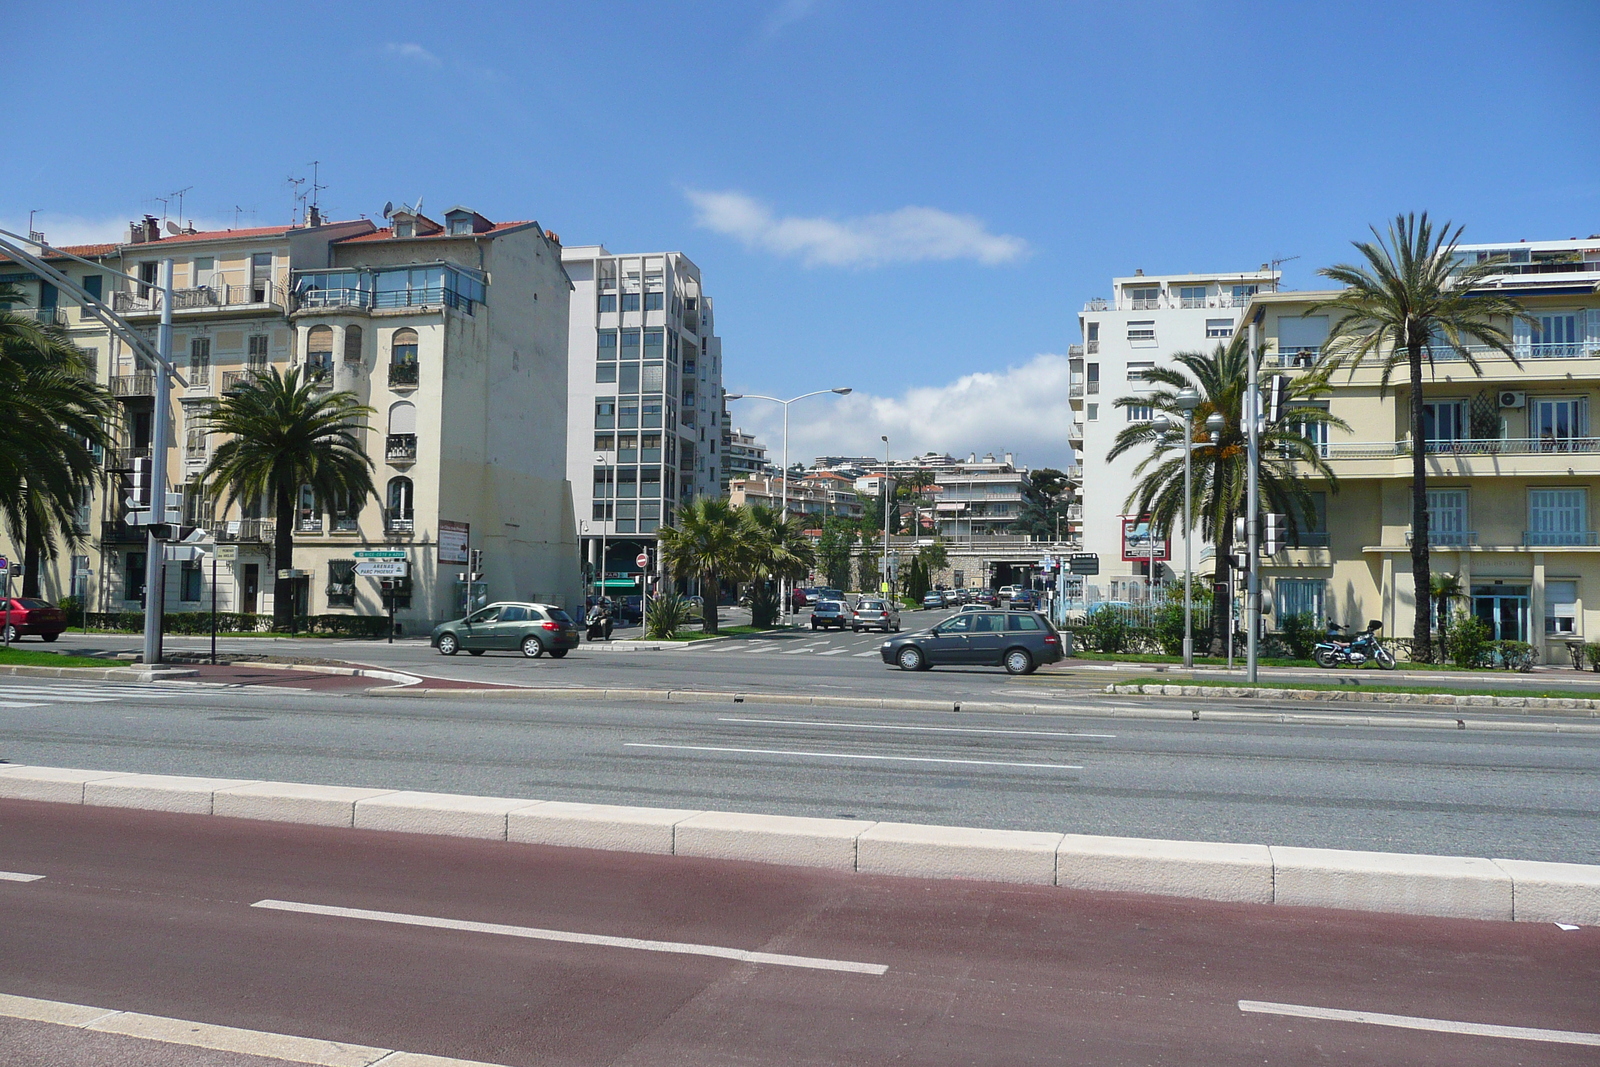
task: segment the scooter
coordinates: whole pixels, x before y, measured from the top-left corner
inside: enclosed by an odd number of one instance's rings
[[[1370,661],[1375,662],[1384,670],[1393,670],[1397,663],[1392,652],[1383,646],[1376,637],[1377,632],[1382,629],[1382,621],[1372,620],[1364,631],[1343,638],[1335,631],[1349,632],[1346,627],[1331,622],[1328,626],[1328,637],[1314,647],[1313,657],[1319,666],[1328,669],[1343,666],[1361,667]]]

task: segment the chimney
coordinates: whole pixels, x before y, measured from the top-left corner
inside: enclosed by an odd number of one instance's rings
[[[1135,275],[1141,277],[1144,275],[1142,268],[1136,268]]]
[[[320,209],[317,205],[314,204],[309,206],[308,213],[308,226],[312,228],[320,227],[324,221]]]
[[[1007,466],[1014,466],[1014,457],[1013,453],[1008,451],[1009,452],[1004,453],[1004,461]]]
[[[977,459],[977,456],[975,452],[971,452],[967,461],[970,464],[976,463]]]

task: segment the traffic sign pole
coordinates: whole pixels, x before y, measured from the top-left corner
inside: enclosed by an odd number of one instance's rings
[[[0,625],[0,641],[3,641],[3,645],[8,651],[10,643],[10,624],[9,620],[10,610],[10,564],[8,559],[0,556],[0,571],[3,571],[4,577],[3,593],[4,599],[4,621]]]
[[[155,372],[150,498],[152,511],[166,518],[167,468],[167,452],[171,437],[170,391],[171,379],[167,369],[171,364],[173,283],[174,261],[169,257],[162,264],[161,312],[157,338],[158,355],[160,363]],[[156,535],[156,527],[153,523],[147,534],[146,584],[143,645],[143,661],[147,668],[161,662],[165,564],[163,543]]]

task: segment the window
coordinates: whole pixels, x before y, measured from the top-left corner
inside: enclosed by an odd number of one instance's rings
[[[272,275],[273,257],[271,253],[256,253],[251,256],[251,275],[250,282],[252,303],[263,303],[267,301]]]
[[[1541,449],[1546,451],[1567,450],[1575,439],[1586,437],[1588,432],[1587,419],[1587,397],[1554,397],[1537,399],[1532,403],[1531,434],[1539,440]]]
[[[592,496],[596,499],[606,499],[613,495],[614,476],[615,468],[607,466],[598,466],[593,469],[593,477]]]
[[[198,372],[208,372],[211,360],[211,342],[209,338],[203,337],[197,337],[190,340],[190,358],[189,362],[191,373]]]
[[[623,429],[637,429],[639,425],[639,402],[637,398],[623,398],[618,405],[617,414],[617,427]]]
[[[1578,599],[1578,583],[1574,580],[1558,580],[1545,582],[1545,633],[1549,635],[1575,635],[1577,631]]]
[[[1535,335],[1532,353],[1536,357],[1559,358],[1580,356],[1582,347],[1578,329],[1578,315],[1570,312],[1544,312],[1537,316],[1538,328]]]
[[[332,503],[333,530],[350,532],[357,530],[360,510],[364,500],[361,495],[338,491],[334,496]]]
[[[639,393],[641,366],[636,363],[621,365],[618,389],[618,393]]]
[[[1324,422],[1293,422],[1290,427],[1291,431],[1307,439],[1325,459],[1328,455],[1328,424]],[[1324,411],[1328,410],[1328,403],[1324,401],[1295,401],[1294,406],[1300,408],[1316,408]]]
[[[638,360],[640,356],[640,332],[636,330],[623,330],[622,335],[621,356],[622,360]]]
[[[1181,286],[1179,290],[1180,306],[1189,309],[1206,307],[1207,288],[1203,286]]]
[[[1303,512],[1297,516],[1297,529],[1291,540],[1291,547],[1325,547],[1330,543],[1327,525],[1327,494],[1323,491],[1313,491],[1308,494],[1310,498],[1310,506]]]
[[[343,356],[346,365],[359,365],[362,361],[362,352],[363,332],[361,326],[350,326],[345,328]]]
[[[615,506],[615,528],[618,533],[630,533],[635,532],[636,526],[637,504],[633,502],[618,502]]]
[[[1160,308],[1160,287],[1142,287],[1127,289],[1133,310],[1148,310]]]
[[[322,527],[322,510],[314,489],[311,485],[301,485],[296,511],[297,519],[297,529],[304,532],[319,532]]]
[[[1136,347],[1153,347],[1156,343],[1155,323],[1152,319],[1143,321],[1130,321],[1127,325],[1127,341]]]
[[[405,328],[394,331],[391,341],[391,365],[399,365],[416,366],[418,362],[418,335],[414,329]]]
[[[1593,533],[1588,530],[1586,489],[1529,489],[1529,528],[1526,539],[1528,545],[1577,545],[1594,543]]]
[[[1311,366],[1316,360],[1327,339],[1329,331],[1329,317],[1325,315],[1309,316],[1280,316],[1277,325],[1277,344],[1280,362],[1292,366]]]
[[[332,327],[323,325],[314,327],[308,331],[306,346],[306,379],[311,380],[323,378],[331,371],[334,342]]]
[[[251,335],[248,340],[248,366],[252,369],[264,369],[268,362],[268,349],[269,339],[267,335]]]
[[[140,280],[137,291],[139,299],[148,299],[153,286],[157,284],[158,276],[158,264],[153,261],[138,263],[138,276]]]
[[[648,360],[659,360],[663,359],[664,331],[657,329],[644,331],[644,358]]]
[[[1092,344],[1098,344],[1100,337],[1100,322],[1096,321],[1086,323],[1087,334],[1085,339]]]
[[[617,309],[617,298],[615,293],[600,293],[597,299],[597,311],[601,313],[614,313]]]
[[[659,363],[648,363],[643,366],[642,385],[642,391],[649,393],[663,392],[664,386],[664,365]]]
[[[615,447],[615,435],[609,434],[596,434],[594,440],[594,446],[596,451],[612,451]]]
[[[631,467],[615,468],[615,496],[619,498],[633,498],[637,496],[638,484],[638,469]]]
[[[594,425],[596,429],[614,429],[616,425],[616,403],[614,397],[595,398],[595,420]]]
[[[192,261],[191,276],[191,286],[196,287],[208,286],[212,284],[211,276],[215,270],[215,262],[214,257],[197,257]]]
[[[1429,542],[1433,545],[1466,545],[1472,543],[1472,535],[1468,530],[1467,491],[1463,489],[1428,489]]]
[[[1232,287],[1232,300],[1235,307],[1245,306],[1253,295],[1259,291],[1259,285],[1250,284],[1248,285],[1236,285]]]
[[[1087,417],[1087,421],[1097,421],[1099,405],[1095,403],[1086,404]]]
[[[1224,318],[1207,318],[1206,323],[1206,338],[1228,338],[1232,336],[1234,325],[1232,319]]]
[[[386,505],[386,528],[390,530],[410,530],[413,516],[413,484],[411,479],[402,476],[393,478],[387,484]]]
[[[1100,363],[1089,363],[1086,368],[1087,388],[1086,390],[1088,394],[1098,394],[1100,385]]]
[[[1151,421],[1152,416],[1152,408],[1148,405],[1130,405],[1125,408],[1128,423],[1145,422]]]
[[[597,362],[595,369],[595,383],[615,383],[617,379],[617,364],[611,363]]]
[[[1315,625],[1321,625],[1325,620],[1325,580],[1318,578],[1280,578],[1275,580],[1274,614],[1281,629],[1282,620],[1294,615],[1311,614]]]
[[[637,434],[620,434],[617,442],[618,450],[617,463],[636,463],[638,459],[638,450],[639,438]]]
[[[328,566],[328,584],[326,590],[326,602],[329,607],[353,607],[355,603],[355,560],[330,560]]]
[[[1007,631],[1037,631],[1042,628],[1038,619],[1031,614],[1016,613],[1006,615]]]
[[[659,498],[661,494],[661,468],[657,466],[640,467],[639,492],[640,497]]]
[[[396,219],[394,226],[394,236],[398,238],[410,238],[415,236],[415,225],[414,221],[407,219]]]
[[[187,602],[199,602],[202,598],[202,571],[200,562],[186,560],[181,563],[180,580],[180,600]]]
[[[642,418],[641,425],[646,428],[662,428],[663,402],[661,396],[645,397],[642,407]]]
[[[597,339],[596,359],[602,361],[615,361],[617,357],[617,335],[615,331],[599,331]]]
[[[1460,441],[1469,438],[1468,407],[1466,400],[1447,400],[1425,401],[1423,405],[1423,419],[1424,439],[1428,444]]]
[[[625,312],[636,312],[640,310],[640,294],[636,292],[621,294],[621,309]]]
[[[658,311],[664,309],[664,293],[658,291],[654,292],[648,292],[644,294],[644,310],[649,311]]]
[[[640,461],[647,463],[659,463],[662,458],[661,452],[662,438],[661,434],[644,434],[641,443]]]
[[[88,296],[100,303],[103,299],[103,275],[88,275],[83,278],[82,287]],[[86,319],[91,317],[86,310],[79,316]]]
[[[1154,369],[1155,363],[1147,361],[1128,362],[1126,371],[1127,381],[1137,386],[1148,385],[1148,374]]]

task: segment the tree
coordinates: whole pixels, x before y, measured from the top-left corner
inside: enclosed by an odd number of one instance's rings
[[[704,602],[704,627],[707,633],[719,633],[717,605],[721,581],[724,577],[736,579],[741,575],[748,559],[748,549],[740,528],[738,510],[725,499],[700,497],[678,508],[676,524],[658,529],[658,543],[664,562],[679,576],[695,575],[700,578]]]
[[[858,560],[857,581],[857,589],[865,594],[879,590],[881,580],[881,541],[874,539],[867,539],[864,535]]]
[[[1314,305],[1307,313],[1330,308],[1343,314],[1331,325],[1324,363],[1329,372],[1347,364],[1352,372],[1368,360],[1382,359],[1381,387],[1386,391],[1396,367],[1406,366],[1409,380],[1409,414],[1412,460],[1412,565],[1415,601],[1413,656],[1424,661],[1432,658],[1430,552],[1423,386],[1425,361],[1432,368],[1434,349],[1447,350],[1481,376],[1481,369],[1468,344],[1469,339],[1515,360],[1509,335],[1499,322],[1534,321],[1518,300],[1491,292],[1473,293],[1475,287],[1506,268],[1501,263],[1458,264],[1456,247],[1463,229],[1447,223],[1436,232],[1426,213],[1397,215],[1386,238],[1373,229],[1374,242],[1353,242],[1366,265],[1336,264],[1318,273],[1346,287],[1337,297]]]
[[[1430,574],[1430,588],[1432,601],[1436,614],[1436,626],[1441,637],[1445,636],[1448,626],[1450,606],[1455,602],[1468,600],[1459,574],[1453,575],[1436,572]]]
[[[806,578],[815,564],[815,550],[805,531],[805,520],[798,516],[785,519],[779,510],[759,505],[748,505],[736,509],[743,556],[742,576],[760,583],[784,580],[792,581]],[[775,618],[752,617],[757,627],[771,626]],[[753,617],[758,598],[752,594]],[[780,605],[774,597],[770,602],[774,610]]]
[[[845,589],[850,583],[850,560],[857,533],[857,525],[849,519],[835,516],[826,519],[815,548],[817,566],[823,571],[825,583],[830,588]]]
[[[1145,371],[1146,380],[1157,386],[1151,392],[1118,398],[1115,407],[1146,407],[1180,422],[1182,414],[1176,403],[1178,392],[1192,387],[1202,400],[1192,414],[1198,446],[1193,455],[1191,518],[1216,547],[1217,577],[1220,582],[1233,547],[1233,521],[1245,507],[1248,454],[1243,413],[1250,369],[1247,334],[1239,333],[1211,353],[1185,352],[1174,355],[1174,364]],[[1267,427],[1260,441],[1260,490],[1267,509],[1287,515],[1291,532],[1298,532],[1300,517],[1310,515],[1313,505],[1298,468],[1308,468],[1337,490],[1337,478],[1303,428],[1314,423],[1345,427],[1343,422],[1309,401],[1329,390],[1324,374],[1312,372],[1291,379],[1285,418]],[[1184,477],[1183,442],[1157,430],[1152,422],[1136,422],[1118,433],[1107,460],[1139,447],[1152,449],[1134,470],[1137,480],[1124,505],[1128,513],[1153,515],[1153,526],[1169,530],[1182,524]],[[1225,650],[1230,605],[1225,595],[1213,599],[1211,653],[1218,656]],[[1224,417],[1223,429],[1214,434],[1204,426],[1213,412]]]
[[[376,496],[372,478],[373,465],[362,445],[365,418],[374,412],[349,391],[321,394],[310,381],[302,382],[296,369],[284,374],[272,367],[266,375],[249,380],[224,398],[203,420],[205,433],[229,436],[216,450],[201,477],[212,499],[224,499],[224,509],[239,501],[270,500],[275,520],[274,569],[280,573],[292,569],[296,503],[304,488],[309,486],[318,501],[348,500],[352,513],[368,496]],[[291,628],[294,616],[293,578],[277,577],[274,588],[274,627],[281,631]]]
[[[1030,473],[1022,491],[1022,505],[1018,518],[1011,526],[1011,531],[1025,534],[1035,540],[1056,540],[1067,515],[1069,482],[1065,472],[1051,468],[1041,468]]]
[[[108,429],[115,406],[108,392],[93,381],[88,360],[61,328],[44,326],[28,314],[0,310],[0,508],[13,541],[23,548],[25,569],[22,595],[38,595],[40,560],[56,558],[58,540],[75,547],[84,540],[74,515],[91,486],[99,465],[95,453],[113,445]],[[0,305],[21,300],[21,294],[12,286],[0,286]]]
[[[891,533],[901,533],[904,525],[909,521],[912,536],[921,536],[921,531],[917,519],[920,508],[928,507],[932,501],[930,491],[937,483],[934,473],[924,468],[917,468],[900,475],[895,488],[891,520]],[[902,517],[902,504],[909,515],[909,519]]]
[[[949,562],[947,548],[942,538],[936,537],[931,543],[922,547],[918,552],[917,556],[930,580],[933,573],[940,571],[947,567]]]

